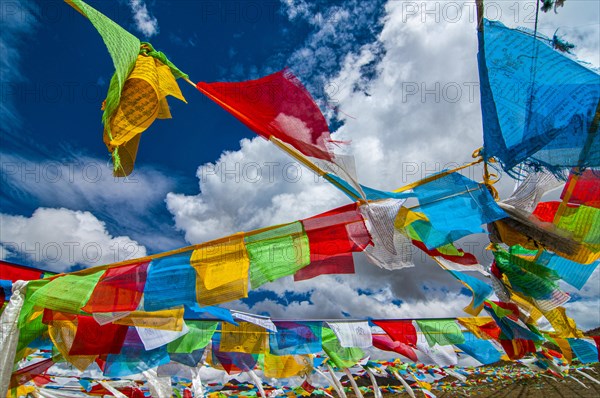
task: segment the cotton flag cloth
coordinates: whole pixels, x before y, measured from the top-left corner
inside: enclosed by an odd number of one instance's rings
[[[148,43],[142,43],[135,37],[104,15],[80,0],[64,0],[71,6],[90,20],[101,36],[111,56],[116,71],[111,79],[106,99],[103,105],[104,140],[113,158],[115,176],[120,177],[129,175],[133,169],[140,139],[139,134],[148,128],[156,118],[170,118],[170,112],[165,97],[171,95],[185,102],[175,78],[187,76],[168,60],[164,54],[156,50]]]
[[[411,252],[412,246],[409,239],[398,231],[395,227],[395,220],[405,200],[401,199],[387,199],[376,202],[368,203],[360,206],[359,210],[365,219],[372,239],[372,245],[367,246],[365,253],[369,261],[379,267],[390,270],[400,269],[413,266]]]
[[[109,324],[102,326],[97,323],[92,316],[77,315],[77,328],[73,343],[70,348],[69,355],[92,355],[117,354],[120,352],[128,330],[127,326],[113,324]]]
[[[375,335],[375,334],[371,337],[373,338],[372,342],[374,347],[382,350],[395,352],[404,356],[412,360],[413,362],[417,362],[417,356],[413,349],[409,346],[405,344],[398,341],[394,341],[392,338],[387,335]]]
[[[300,222],[296,222],[277,227],[253,235],[249,235],[244,238],[250,262],[250,282],[253,289],[257,288],[268,282],[293,274],[310,263],[310,248],[308,238]]]
[[[156,118],[162,119],[171,118],[166,96],[170,95],[186,102],[172,73],[170,68],[154,58],[146,55],[138,55],[134,68],[128,77],[122,89],[120,101],[109,122],[109,129],[105,130],[104,141],[113,155],[115,148],[119,148],[118,154],[121,167],[115,170],[115,175],[120,177],[129,175],[133,170],[138,148],[141,133],[148,129]]]
[[[185,323],[184,323],[181,331],[162,330],[149,328],[140,327],[136,327],[139,336],[146,350],[149,351],[164,346],[186,334],[190,331]]]
[[[486,340],[482,340],[478,338],[473,334],[469,332],[463,332],[465,342],[460,344],[456,344],[457,347],[467,354],[473,357],[483,364],[491,364],[501,360],[501,354],[492,343]]]
[[[294,274],[294,281],[304,280],[323,274],[343,274],[354,273],[354,264],[351,252],[363,251],[371,241],[369,233],[364,223],[364,219],[358,210],[357,204],[353,203],[301,221],[308,238],[310,251],[310,259],[311,263]]]
[[[152,261],[147,272],[147,281],[144,290],[144,296],[143,303],[145,311],[156,311],[176,307],[182,305],[196,305],[198,302],[196,292],[196,271],[190,264],[191,252],[188,252],[153,260]]]
[[[272,355],[266,351],[264,358],[264,376],[267,377],[284,378],[298,376],[311,371],[311,362],[309,356],[286,355],[282,356]]]
[[[567,339],[567,340],[576,358],[577,358],[583,363],[590,363],[597,362],[599,358],[599,354],[598,350],[593,341],[591,342],[585,339],[571,339]]]
[[[367,348],[372,346],[372,336],[370,327],[368,321],[344,322],[339,322],[327,322],[327,325],[333,330],[337,337],[341,347],[347,348],[348,347],[352,347]]]
[[[209,321],[185,321],[188,328],[188,333],[169,343],[167,348],[169,353],[193,353],[193,352],[204,348],[210,343],[211,339],[217,328],[219,322]]]
[[[420,363],[433,363],[441,367],[447,367],[457,365],[458,359],[453,346],[442,346],[435,344],[433,346],[419,342],[417,344],[417,355]]]
[[[222,325],[219,350],[223,352],[236,352],[252,354],[260,354],[265,352],[267,348],[267,341],[269,334],[264,328],[247,322],[242,322],[237,326],[226,323]]]
[[[505,171],[515,174],[515,167],[522,163],[543,167],[558,173],[561,169],[580,166],[600,166],[600,134],[589,131],[600,101],[600,86],[598,73],[553,49],[550,40],[539,34],[537,38],[533,38],[533,32],[523,29],[510,29],[499,22],[484,20],[483,31],[479,33],[479,64],[481,100],[484,134],[484,157],[498,157]]]
[[[414,188],[414,193],[419,201],[419,211],[424,213],[436,234],[428,233],[420,239],[430,250],[453,242],[467,235],[484,232],[482,225],[507,217],[506,213],[498,206],[486,187],[458,173],[454,172]],[[424,220],[417,220],[413,224],[422,224]]]
[[[273,332],[277,332],[277,327],[269,317],[258,316],[240,312],[234,311],[232,314],[234,318],[242,320],[249,322]]]
[[[269,346],[271,354],[280,355],[315,354],[322,351],[321,343],[322,335],[322,326],[321,322],[303,322],[277,321],[275,323],[277,327],[277,333],[273,333],[269,334]]]
[[[475,317],[471,318],[457,318],[457,321],[479,339],[487,340],[488,339],[498,339],[500,334],[500,329],[491,317]]]
[[[341,346],[333,330],[327,328],[323,328],[322,333],[322,341],[323,349],[332,362],[339,368],[346,368],[354,366],[364,355],[364,353],[360,348],[354,347],[345,348]]]
[[[373,320],[372,322],[383,329],[394,341],[398,341],[411,346],[415,346],[417,341],[417,334],[416,329],[412,321],[396,320]]]
[[[572,204],[584,205],[593,207],[600,208],[600,169],[585,169],[577,178],[577,180],[572,189],[568,202]],[[572,181],[575,177],[575,173],[571,173],[565,185],[560,198],[563,199],[572,183]]]
[[[480,313],[483,308],[484,301],[492,295],[493,291],[492,287],[488,284],[464,272],[458,271],[448,271],[473,293],[473,297],[471,303],[463,310],[471,315],[476,316]]]
[[[237,82],[198,83],[196,88],[233,115],[253,131],[268,140],[272,136],[291,145],[305,155],[320,159],[333,160],[333,155],[326,146],[330,140],[329,128],[321,112],[314,102],[310,95],[294,75],[289,70],[283,70],[256,80]]]
[[[208,306],[247,297],[249,260],[244,243],[244,234],[235,234],[215,244],[207,244],[195,250],[190,259],[192,267],[197,271],[197,277],[196,284],[198,303],[204,306]]]
[[[436,344],[443,345],[459,344],[464,343],[464,337],[460,330],[460,328],[454,320],[448,320],[441,319],[437,320],[417,320],[416,322],[422,332],[423,332],[430,347],[432,347]]]
[[[146,279],[149,262],[130,265],[108,269],[102,276],[95,287],[90,298],[82,309],[88,313],[103,312],[112,312],[133,311],[137,309],[142,297]]]

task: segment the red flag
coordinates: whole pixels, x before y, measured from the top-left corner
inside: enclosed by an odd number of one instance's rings
[[[351,252],[361,252],[371,241],[370,237],[362,216],[359,212],[356,204],[354,203],[315,216],[301,221],[305,229],[309,242],[311,263],[294,274],[294,281],[309,279],[324,274],[349,274],[354,273],[354,264]]]
[[[103,325],[99,325],[93,317],[79,315],[77,318],[77,331],[73,343],[69,352],[70,355],[89,355],[116,354],[120,353],[124,341],[128,330],[128,326],[111,324]]]
[[[324,117],[310,95],[295,76],[286,69],[256,80],[237,82],[198,83],[196,88],[233,115],[253,131],[267,139],[273,136],[291,145],[305,155],[332,161],[333,155],[328,149],[326,144],[330,139],[330,133]]]
[[[392,340],[388,335],[374,335],[372,336],[373,346],[379,349],[398,353],[410,359],[414,362],[417,362],[417,355],[411,347],[406,344],[396,341]]]
[[[24,266],[3,261],[0,261],[0,279],[3,280],[12,280],[10,281],[24,280],[24,281],[41,279],[43,275],[44,271]]]
[[[569,199],[569,203],[590,206],[600,208],[600,170],[587,169],[579,176]],[[560,197],[562,200],[573,179],[573,174],[570,174],[567,183],[566,183]]]
[[[434,257],[438,256],[458,264],[465,265],[477,265],[478,262],[474,255],[470,253],[465,253],[462,249],[458,249],[458,251],[463,254],[459,256],[450,255],[439,252],[437,249],[428,249],[424,243],[416,240],[412,240],[413,245],[414,245],[429,255]]]
[[[23,385],[37,376],[44,374],[54,363],[51,357],[35,363],[24,368],[20,369],[12,374],[9,386],[11,389],[20,385]]]
[[[600,336],[591,336],[593,339],[596,345],[598,352],[598,361],[600,361]]]
[[[416,330],[414,326],[411,321],[383,320],[373,320],[372,322],[383,329],[394,341],[397,341],[411,346],[415,346],[417,341],[417,335]]]
[[[99,281],[86,304],[82,309],[88,313],[103,312],[115,312],[132,311],[136,310],[143,294],[149,262],[145,262],[121,267],[108,269],[102,276]]]
[[[536,352],[536,348],[534,343],[532,340],[516,339],[511,340],[499,340],[499,341],[507,355],[511,360],[515,360],[523,358],[526,354]]]

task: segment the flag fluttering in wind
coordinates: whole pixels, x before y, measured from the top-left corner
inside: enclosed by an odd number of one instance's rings
[[[523,29],[510,29],[499,22],[484,20],[479,36],[479,65],[481,100],[484,134],[484,158],[496,157],[500,162],[504,170],[511,174],[518,174],[516,168],[522,164],[536,168],[545,168],[557,174],[563,174],[566,168],[577,167],[600,167],[600,136],[598,132],[598,119],[600,115],[600,77],[597,72],[553,49],[551,40]]]
[[[112,156],[114,168],[113,172],[116,177],[128,176],[133,170],[141,134],[158,118],[163,119],[171,117],[166,98],[167,94],[186,102],[175,79],[187,76],[168,60],[164,53],[155,50],[150,43],[141,42],[134,36],[110,19],[81,0],[64,0],[84,16],[88,18],[101,36],[113,61],[115,72],[110,82],[106,99],[103,104],[104,141]]]

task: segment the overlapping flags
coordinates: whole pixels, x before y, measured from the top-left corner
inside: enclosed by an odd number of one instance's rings
[[[217,240],[143,258],[56,276],[4,262],[0,263],[0,277],[3,297],[0,380],[3,386],[42,371],[56,361],[67,361],[81,371],[96,363],[106,377],[118,377],[144,372],[160,387],[159,375],[151,369],[174,364],[196,367],[204,360],[229,373],[248,372],[254,379],[257,366],[269,377],[309,376],[324,361],[330,372],[355,366],[372,346],[415,360],[419,354],[442,366],[456,365],[454,346],[485,364],[503,356],[516,361],[532,354],[538,366],[551,367],[549,350],[541,345],[548,340],[557,345],[566,361],[596,362],[600,338],[587,339],[561,306],[571,298],[559,288],[560,279],[581,290],[596,267],[600,258],[599,153],[598,136],[600,87],[597,73],[554,51],[542,37],[484,20],[479,33],[484,144],[481,162],[497,158],[505,170],[513,175],[531,172],[511,198],[498,203],[486,168],[483,184],[465,177],[456,170],[446,170],[392,192],[375,190],[358,184],[351,158],[337,154],[324,117],[302,84],[287,69],[254,81],[199,83],[194,86],[261,136],[269,140],[348,195],[356,202],[304,220],[226,236]],[[234,314],[212,306],[247,297],[248,291],[290,275],[301,281],[325,274],[354,273],[353,252],[363,252],[374,265],[390,270],[413,266],[409,250],[415,245],[470,290],[474,298],[465,311],[475,316],[484,308],[490,317],[482,318],[349,321],[273,321],[246,314]],[[112,155],[117,176],[126,176],[133,171],[140,135],[158,118],[170,118],[166,95],[185,101],[175,79],[188,77],[165,57],[80,0],[65,1],[90,20],[105,42],[116,68],[103,109],[104,139]],[[487,224],[495,260],[489,270],[457,246],[461,238],[483,232]],[[561,184],[541,168],[560,176],[572,167],[559,202],[540,202],[544,192]],[[52,346],[53,357],[37,367],[19,367],[20,361],[42,346]],[[555,330],[542,332],[535,325],[544,316]],[[428,383],[415,379],[418,388],[428,392]],[[401,379],[406,368],[392,371]],[[523,89],[511,92],[509,82]],[[418,204],[404,206],[409,197]],[[375,325],[386,333],[372,333]],[[499,300],[489,301],[493,291]]]

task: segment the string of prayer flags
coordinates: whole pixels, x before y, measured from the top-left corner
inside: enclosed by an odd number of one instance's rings
[[[518,174],[517,165],[524,164],[545,168],[554,173],[560,173],[564,168],[579,167],[600,167],[600,137],[596,126],[595,131],[590,131],[600,102],[600,89],[597,72],[552,49],[551,41],[538,33],[536,38],[532,36],[532,32],[522,29],[509,29],[500,22],[483,20],[483,29],[479,33],[479,52],[478,56],[484,137],[484,156],[486,160],[495,157],[500,160],[503,169],[512,175]]]

